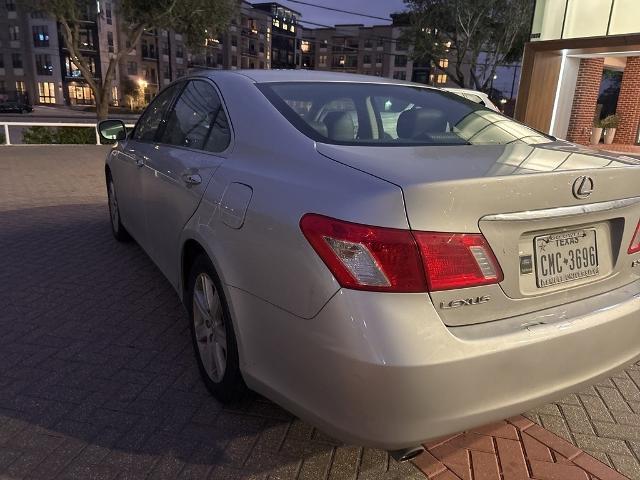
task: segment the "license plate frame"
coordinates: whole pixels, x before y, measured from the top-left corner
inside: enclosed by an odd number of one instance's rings
[[[596,228],[583,228],[566,231],[540,235],[535,236],[533,240],[536,287],[540,290],[564,284],[570,284],[585,279],[599,276],[600,272],[599,267],[598,242]]]

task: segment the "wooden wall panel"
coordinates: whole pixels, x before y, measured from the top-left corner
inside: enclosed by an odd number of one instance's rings
[[[533,68],[529,88],[526,110],[524,117],[524,123],[544,132],[548,132],[550,126],[553,108],[559,77],[562,58],[560,52],[536,52],[533,61]]]

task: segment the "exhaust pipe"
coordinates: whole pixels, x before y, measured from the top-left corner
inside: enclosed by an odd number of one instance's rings
[[[420,444],[419,446],[411,447],[404,449],[389,451],[390,456],[394,459],[399,462],[404,462],[412,459],[416,457],[425,451],[424,447]]]

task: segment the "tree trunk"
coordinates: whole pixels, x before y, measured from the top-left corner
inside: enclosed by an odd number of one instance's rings
[[[103,91],[100,97],[96,96],[96,111],[97,121],[99,122],[103,120],[107,119],[109,112],[109,94]]]

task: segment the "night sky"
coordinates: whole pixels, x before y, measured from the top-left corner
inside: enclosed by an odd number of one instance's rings
[[[302,21],[306,20],[309,21],[332,26],[336,24],[353,24],[378,25],[391,24],[389,22],[336,12],[290,2],[286,0],[275,0],[281,4],[299,12],[302,14]],[[388,17],[392,13],[404,10],[404,4],[403,0],[304,0],[307,2],[329,7],[333,7],[356,12],[360,12],[381,17]],[[251,3],[258,3],[265,0],[250,0]],[[312,24],[303,26],[313,28]]]

